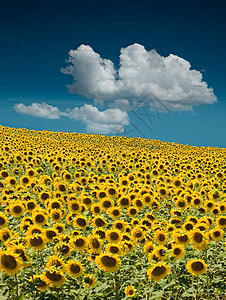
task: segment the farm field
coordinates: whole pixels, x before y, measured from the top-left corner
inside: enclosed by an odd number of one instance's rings
[[[80,300],[129,299],[226,299],[225,285],[226,271],[225,251],[226,205],[226,148],[197,147],[148,139],[61,132],[39,131],[0,126],[0,287],[0,299]]]

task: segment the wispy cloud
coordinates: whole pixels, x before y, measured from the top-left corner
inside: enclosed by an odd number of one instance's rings
[[[85,104],[80,107],[75,107],[72,109],[66,109],[65,111],[61,111],[58,107],[46,104],[47,103],[33,103],[30,105],[24,105],[23,103],[19,103],[14,106],[15,111],[18,113],[29,115],[36,117],[44,118],[49,119],[59,119],[62,117],[68,117],[68,118],[84,122],[86,125],[86,130],[91,133],[99,133],[103,134],[114,133],[123,133],[126,127],[129,123],[129,118],[126,112],[121,110],[118,108],[114,108],[108,109],[101,111],[96,107],[92,105]]]

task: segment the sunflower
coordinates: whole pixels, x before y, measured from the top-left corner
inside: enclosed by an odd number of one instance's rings
[[[145,252],[147,256],[151,253],[152,253],[155,247],[155,243],[154,245],[153,242],[149,241],[151,242],[147,242],[144,247],[144,252]]]
[[[63,205],[61,201],[60,200],[56,198],[57,199],[51,199],[48,203],[48,207],[50,210],[57,209],[61,210],[63,209]]]
[[[88,208],[89,206],[90,208],[93,203],[93,201],[91,197],[87,195],[85,195],[81,197],[80,198],[81,203],[87,207]]]
[[[119,244],[113,243],[109,243],[107,244],[105,249],[106,253],[117,254],[117,255],[121,255],[122,251],[122,246],[118,243]]]
[[[10,211],[13,216],[17,218],[22,216],[24,214],[25,210],[25,208],[22,201],[17,201],[13,203],[10,206]]]
[[[74,225],[81,229],[85,229],[88,224],[88,220],[83,216],[82,215],[78,215],[78,217],[77,215],[74,221]]]
[[[224,235],[224,233],[223,229],[219,227],[216,227],[211,230],[209,232],[211,239],[215,241],[216,242],[218,242],[223,239]]]
[[[54,287],[55,286],[57,287],[61,285],[66,281],[66,277],[64,273],[61,271],[56,269],[53,269],[46,271],[42,274],[41,279],[42,280],[47,283],[50,287]]]
[[[54,223],[54,228],[57,230],[59,234],[64,234],[66,230],[65,225],[62,223],[56,223],[55,225]]]
[[[122,214],[121,209],[117,207],[112,207],[108,212],[109,215],[115,220],[117,220],[121,218]]]
[[[2,212],[0,212],[0,228],[2,228],[6,227],[8,223],[8,219],[6,215]]]
[[[30,226],[29,227],[27,232],[27,236],[38,234],[44,234],[45,230],[44,232],[44,228],[40,227],[42,226],[36,225],[35,224]]]
[[[23,266],[23,262],[20,259],[19,255],[15,253],[12,251],[0,251],[0,271],[4,271],[6,273],[10,275],[13,275],[19,273]]]
[[[131,234],[131,236],[134,242],[137,242],[142,240],[143,238],[144,240],[144,234],[143,227],[140,225],[136,225],[132,231]]]
[[[146,193],[142,195],[142,198],[144,205],[149,205],[150,207],[150,203],[151,205],[153,195],[150,194],[150,193]]]
[[[203,248],[207,245],[209,241],[208,240],[208,235],[202,231],[198,230],[200,229],[196,229],[189,232],[189,235],[191,242],[197,251],[198,250],[203,250]]]
[[[161,245],[165,245],[167,242],[169,237],[168,236],[165,232],[161,230],[157,230],[154,234],[155,239],[158,244]]]
[[[94,253],[96,254],[101,252],[103,244],[103,240],[101,240],[100,236],[96,234],[94,235],[89,235],[87,239],[89,251],[89,253],[93,254]]]
[[[55,268],[60,269],[63,271],[64,271],[66,266],[62,258],[56,255],[51,255],[53,256],[49,256],[47,261],[46,268],[49,269]]]
[[[95,216],[92,220],[92,224],[94,228],[107,227],[108,223],[107,222],[104,218],[96,216],[96,218]]]
[[[114,206],[114,201],[110,198],[105,198],[101,200],[100,203],[102,209],[104,210],[108,210]]]
[[[136,207],[132,206],[130,206],[127,210],[127,212],[128,216],[133,218],[137,216],[139,211],[138,210]]]
[[[101,229],[96,229],[92,231],[92,232],[93,235],[97,234],[102,240],[105,240],[106,236],[106,231]]]
[[[89,288],[91,288],[95,286],[96,284],[96,278],[95,276],[91,274],[86,274],[88,275],[85,275],[82,282],[83,282],[84,287]]]
[[[28,236],[27,237],[27,244],[29,248],[34,248],[34,250],[41,250],[45,248],[46,244],[46,240],[44,234],[34,234],[36,235]]]
[[[170,251],[171,251],[172,256],[174,256],[176,260],[177,260],[184,257],[185,255],[185,250],[183,245],[173,245]]]
[[[85,249],[87,246],[87,241],[86,237],[81,236],[77,236],[76,238],[71,241],[71,246],[72,244],[73,248],[79,251],[81,251],[85,250]]]
[[[153,256],[153,258],[157,258],[157,261],[163,261],[167,260],[169,255],[168,251],[165,246],[162,245],[154,247],[153,251],[148,255],[150,260]]]
[[[106,238],[107,238],[109,243],[117,243],[121,241],[122,240],[122,236],[120,231],[117,229],[110,229],[106,231]]]
[[[96,196],[99,201],[104,200],[102,199],[107,198],[107,192],[105,190],[101,189],[96,192]]]
[[[35,224],[40,226],[44,226],[47,222],[48,217],[47,216],[45,211],[43,210],[37,210],[33,212],[32,215],[32,219],[33,219]]]
[[[190,243],[190,235],[188,235],[188,233],[181,232],[175,231],[174,233],[173,231],[172,237],[174,241],[178,244],[186,246]]]
[[[164,263],[159,263],[154,265],[152,268],[147,271],[147,274],[149,278],[154,280],[157,281],[161,280],[162,278],[170,273],[170,268],[167,264],[163,262]]]
[[[35,200],[33,199],[31,199],[25,202],[26,210],[31,212],[36,209],[37,209],[37,204]]]
[[[226,228],[226,217],[224,216],[221,216],[217,217],[216,221],[216,225],[221,228]]]
[[[47,290],[49,287],[49,286],[46,282],[41,279],[41,275],[33,275],[32,281],[35,283],[35,287],[41,291],[43,292]]]
[[[130,201],[128,197],[124,196],[120,198],[119,198],[117,202],[119,206],[119,207],[124,208],[128,208],[130,204]]]
[[[120,230],[122,232],[126,229],[127,225],[127,223],[125,221],[121,220],[115,220],[113,223],[113,228]]]
[[[1,229],[0,234],[0,240],[4,243],[8,240],[13,236],[13,231],[6,227],[6,228]]]
[[[52,221],[57,223],[61,222],[62,218],[63,218],[62,211],[63,210],[58,209],[54,208],[56,209],[52,209],[50,212],[50,214],[49,214],[52,220]]]
[[[6,182],[7,180],[7,182],[11,187],[15,187],[18,183],[16,178],[14,177],[8,176]]]
[[[101,205],[98,203],[93,203],[91,206],[91,210],[94,216],[101,215],[102,211]]]
[[[136,293],[136,290],[134,286],[130,285],[126,287],[124,291],[124,292],[127,297],[134,297]]]
[[[70,260],[67,262],[66,269],[67,273],[72,277],[74,278],[81,277],[83,275],[84,271],[84,269],[81,263],[77,261],[74,261]]]
[[[109,187],[108,186],[106,190],[108,197],[112,197],[110,198],[115,199],[116,198],[118,193],[116,188],[112,186]]]
[[[30,183],[30,179],[29,176],[23,175],[25,176],[21,176],[20,179],[20,183],[22,186],[26,186]]]
[[[112,272],[117,271],[119,266],[121,263],[121,261],[117,254],[104,254],[104,253],[100,255],[96,258],[96,263],[98,264],[99,268],[107,272]]]
[[[185,231],[189,231],[193,230],[194,226],[194,223],[190,221],[191,222],[187,221],[183,224],[182,229]]]
[[[47,228],[45,231],[45,236],[47,241],[50,242],[54,239],[53,238],[57,237],[58,233],[58,231],[56,229],[52,228]]]
[[[57,251],[61,255],[65,257],[68,257],[70,254],[72,249],[71,245],[67,244],[68,243],[64,243],[60,242],[62,243],[57,243],[54,247],[54,251]]]
[[[204,260],[200,259],[198,260],[193,260],[189,261],[186,265],[187,270],[193,275],[203,275],[207,270],[208,265],[206,264]]]
[[[27,254],[26,253],[26,248],[22,245],[24,244],[19,244],[18,245],[14,245],[12,248],[11,246],[11,250],[15,252],[14,253],[18,254],[20,258],[21,260],[22,258],[22,261],[26,263],[26,262],[30,262],[30,260]]]

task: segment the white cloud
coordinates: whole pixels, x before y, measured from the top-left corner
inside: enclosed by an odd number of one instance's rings
[[[123,133],[125,129],[125,126],[129,124],[129,118],[126,112],[121,110],[117,108],[108,109],[100,112],[96,106],[84,104],[84,105],[80,107],[75,107],[72,109],[66,109],[65,113],[57,108],[57,107],[49,105],[45,103],[33,103],[27,106],[21,103],[14,105],[16,112],[33,116],[38,117],[50,119],[59,119],[63,116],[72,119],[81,121],[86,124],[86,130],[91,133],[99,133],[103,134],[116,133]]]
[[[14,110],[15,108],[16,112],[33,116],[38,117],[49,119],[60,119],[61,116],[65,114],[56,107],[52,106],[45,103],[32,103],[32,104],[27,106],[22,103],[21,103],[14,105]]]
[[[205,104],[211,104],[217,101],[217,99],[213,92],[213,89],[208,87],[206,82],[203,80],[201,72],[196,70],[192,70],[189,62],[182,58],[172,54],[164,58],[154,50],[148,51],[141,45],[136,43],[125,48],[122,48],[120,52],[120,66],[118,71],[111,60],[101,58],[89,45],[81,45],[75,50],[70,50],[68,61],[69,65],[61,69],[62,72],[73,76],[73,83],[68,86],[69,92],[82,95],[97,102],[112,101],[116,104],[118,102],[120,107],[124,103],[129,111],[128,105],[125,101],[133,102],[140,101],[150,92],[154,97],[149,95],[147,99],[149,102],[150,108],[154,108],[154,104],[160,112],[165,104],[171,110],[190,110],[194,106]]]
[[[104,134],[113,133],[124,133],[125,126],[129,124],[129,119],[127,113],[119,109],[120,108],[108,109],[103,111],[99,111],[98,108],[91,105],[83,104],[85,105],[79,108],[77,107],[71,110],[67,109],[68,116],[69,118],[82,121],[86,124],[87,128],[85,129],[91,133],[100,133]]]

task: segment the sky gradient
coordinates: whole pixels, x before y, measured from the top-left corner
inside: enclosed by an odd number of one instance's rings
[[[114,132],[110,130],[110,135],[136,136],[198,146],[226,147],[226,93],[225,89],[226,75],[226,42],[225,38],[226,22],[224,14],[224,1],[111,1],[86,1],[60,0],[18,1],[9,0],[0,3],[0,124],[6,126],[43,130],[78,132],[87,132],[91,129],[101,132],[100,126],[110,126],[108,122],[112,117],[113,129],[118,123],[117,117],[122,116],[124,132]],[[203,94],[199,100],[192,94],[193,86],[189,91],[189,103],[196,103],[191,111],[185,109],[175,110],[175,106],[170,106],[169,111],[161,113],[152,110],[151,119],[144,115],[142,107],[135,111],[122,108],[117,101],[108,111],[110,102],[106,101],[103,106],[93,101],[91,88],[88,99],[84,94],[76,94],[77,88],[72,95],[66,86],[73,83],[72,75],[65,75],[61,70],[68,65],[69,51],[78,49],[82,45],[90,46],[93,50],[93,57],[97,54],[103,59],[111,60],[115,69],[120,69],[120,50],[135,44],[142,45],[148,54],[153,48],[160,56],[165,58],[172,54],[190,63],[190,70],[200,71],[202,79],[213,92],[217,100],[212,104],[203,104],[208,97]],[[137,90],[130,91],[136,85],[135,76],[128,86],[128,77],[131,73],[131,66],[125,76],[126,80],[114,80],[116,92],[107,89],[97,93],[98,99],[105,96],[117,100],[128,91],[135,100],[142,99],[147,87],[141,88],[142,82],[138,84]],[[29,111],[32,103],[48,104],[55,114],[55,118],[49,119],[47,115],[37,116],[23,113]],[[87,71],[85,79],[89,76],[91,64],[86,59],[83,51],[73,69],[79,78],[85,66]],[[177,69],[173,74],[179,83],[187,88],[188,79]],[[94,77],[83,81],[87,92],[98,76],[96,72]],[[162,85],[173,82],[164,75]],[[159,62],[155,70],[159,70],[163,62]],[[144,83],[150,75],[148,68]],[[18,109],[14,108],[19,104],[24,104]],[[77,69],[77,62],[80,63],[81,68]],[[160,90],[155,90],[157,94],[161,96]],[[111,71],[106,75],[111,77]],[[145,73],[141,67],[141,74]],[[172,97],[177,97],[176,92]],[[104,82],[99,80],[98,84]]]

